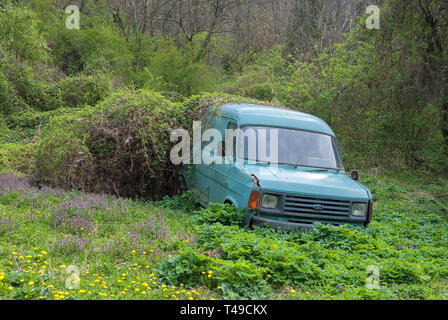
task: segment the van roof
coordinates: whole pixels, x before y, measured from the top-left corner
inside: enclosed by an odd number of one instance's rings
[[[239,121],[240,125],[261,125],[299,129],[324,133],[335,136],[335,134],[325,121],[315,116],[305,113],[290,110],[280,107],[276,107],[251,104],[225,104],[221,106],[222,115],[231,117]]]

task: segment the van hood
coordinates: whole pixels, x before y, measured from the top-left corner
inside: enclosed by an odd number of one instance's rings
[[[322,169],[303,167],[297,167],[279,164],[279,166],[263,164],[245,164],[241,166],[241,170],[249,174],[254,174],[259,180],[263,190],[284,193],[313,195],[315,196],[340,198],[352,200],[366,200],[371,199],[370,192],[365,187],[348,177],[344,171],[331,170],[325,171],[316,171]]]

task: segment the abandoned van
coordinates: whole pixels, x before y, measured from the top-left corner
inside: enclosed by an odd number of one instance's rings
[[[290,230],[294,229],[309,230],[316,222],[338,225],[346,224],[367,226],[372,218],[372,197],[369,190],[357,182],[357,171],[354,178],[348,177],[344,169],[339,148],[334,132],[323,120],[308,114],[275,107],[245,104],[226,104],[213,110],[202,122],[202,130],[211,128],[220,133],[223,138],[217,143],[218,147],[212,150],[208,141],[202,137],[201,152],[208,155],[208,160],[185,168],[184,176],[188,189],[192,190],[201,204],[205,206],[211,203],[228,203],[240,208],[247,208],[246,223],[250,226],[270,227]]]

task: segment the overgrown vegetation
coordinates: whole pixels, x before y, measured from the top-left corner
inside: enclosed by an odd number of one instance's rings
[[[135,91],[129,90],[115,93],[94,107],[78,108],[53,117],[43,132],[36,152],[35,173],[34,177],[38,183],[69,188],[77,188],[82,190],[128,196],[140,196],[149,199],[161,199],[163,196],[177,194],[182,186],[181,167],[172,163],[170,159],[170,152],[173,144],[170,140],[171,130],[175,128],[189,128],[191,133],[194,120],[200,120],[210,104],[220,104],[227,101],[247,101],[248,99],[226,95],[213,95],[194,96],[184,102],[173,103],[158,93],[144,89]]]
[[[367,1],[301,1],[169,0],[107,1],[71,1],[80,6],[81,29],[69,30],[64,23],[68,16],[60,1],[46,0],[17,1],[1,1],[0,5],[0,298],[36,299],[97,298],[253,298],[410,299],[447,298],[447,245],[448,99],[448,10],[444,2],[425,0],[380,0],[380,30],[365,27]],[[375,200],[374,220],[368,230],[319,225],[309,233],[284,233],[271,230],[250,230],[242,227],[243,212],[228,205],[200,209],[182,187],[180,168],[169,161],[171,129],[182,128],[192,130],[192,121],[201,119],[207,107],[228,102],[262,102],[313,114],[326,121],[337,135],[347,170],[355,168],[371,172],[361,181],[372,190]],[[79,290],[64,290],[68,265],[79,267],[81,280]],[[381,289],[366,289],[367,267],[374,265],[380,269]]]
[[[218,19],[234,19],[252,5],[266,15],[273,14],[262,4],[238,4],[234,1],[208,2],[196,7],[205,16],[211,13],[205,7],[223,6],[222,12],[218,10],[215,25],[197,17],[195,26],[187,13],[176,6],[169,12],[163,12],[169,21],[179,21],[170,15],[179,10],[181,30],[163,28],[156,23],[150,26],[138,15],[127,15],[138,8],[131,8],[119,0],[115,9],[106,1],[82,1],[80,30],[69,30],[57,16],[66,18],[62,7],[50,0],[36,0],[23,3],[7,1],[0,11],[1,34],[0,49],[0,109],[3,115],[1,134],[4,143],[37,143],[42,148],[60,143],[65,138],[49,133],[41,143],[41,136],[54,111],[63,108],[79,108],[67,112],[67,117],[75,117],[76,112],[94,114],[116,102],[124,109],[130,106],[125,101],[130,94],[140,103],[136,107],[151,112],[159,112],[159,119],[149,126],[156,129],[153,139],[170,126],[188,125],[198,117],[190,96],[208,91],[217,91],[311,113],[325,120],[337,134],[347,169],[379,167],[396,170],[417,169],[439,174],[447,171],[447,93],[446,67],[448,63],[445,11],[438,9],[442,4],[426,1],[410,1],[404,10],[402,1],[386,0],[381,8],[381,29],[368,30],[365,25],[366,16],[353,12],[350,18],[350,32],[344,35],[333,29],[339,36],[331,41],[326,30],[322,30],[325,40],[320,42],[295,22],[303,15],[312,14],[316,7],[285,2],[282,11],[290,6],[288,23],[309,38],[302,40],[316,46],[312,51],[289,39],[263,43],[257,30],[246,29],[246,38],[236,31],[224,37],[217,31],[225,28],[225,23]],[[110,147],[94,146],[95,139],[106,138],[106,144],[130,138],[137,144],[143,133],[127,131],[135,119],[123,117],[120,126],[125,132],[92,132],[100,130],[91,120],[79,134],[91,135],[82,163],[86,164],[92,148],[96,149],[88,175],[99,181],[114,170],[123,169],[123,159],[109,162],[110,168],[104,171],[93,169],[111,158]],[[157,197],[178,190],[169,186],[177,177],[149,192],[140,182],[131,190],[121,190],[120,186],[142,172],[139,165],[124,177],[118,170],[110,176],[118,175],[108,190],[81,179],[69,182],[63,177],[57,181],[44,174],[52,171],[51,163],[39,160],[35,162],[40,180],[83,189],[137,196],[153,194]],[[165,147],[145,152],[146,162],[157,164],[166,152]],[[151,174],[154,179],[169,175],[174,168],[162,165],[159,172]],[[340,11],[339,4],[323,5],[319,15]],[[273,31],[274,22],[264,18],[266,30],[291,36],[290,31]],[[164,112],[178,112],[167,124],[160,120]],[[102,114],[111,122],[102,129],[111,128],[114,110]],[[146,102],[150,91],[158,95],[159,102]],[[125,144],[126,153],[137,145]],[[142,10],[152,10],[141,1]],[[63,165],[56,171],[63,172],[68,168]],[[123,95],[123,101],[114,101],[119,95]],[[64,136],[77,134],[70,132],[61,132]],[[133,30],[132,18],[138,22]],[[329,21],[327,28],[336,28]],[[363,8],[361,2],[354,7]],[[64,118],[64,111],[57,115]],[[152,148],[150,142],[145,148]]]
[[[199,299],[223,298],[228,299],[253,298],[315,299],[448,299],[448,271],[447,234],[448,197],[446,181],[436,181],[431,185],[415,182],[411,185],[401,182],[407,179],[378,176],[364,177],[362,182],[372,190],[375,200],[374,219],[368,229],[318,225],[309,233],[275,231],[271,229],[250,229],[240,226],[244,212],[228,205],[216,205],[208,209],[200,209],[187,194],[174,197],[152,204],[104,195],[79,193],[47,188],[38,189],[11,174],[1,174],[0,179],[0,275],[0,297],[22,299]],[[368,289],[365,282],[372,276],[368,266],[376,266],[379,271],[380,288]],[[74,281],[72,289],[66,287],[66,280]],[[74,272],[79,276],[80,282],[75,281]]]

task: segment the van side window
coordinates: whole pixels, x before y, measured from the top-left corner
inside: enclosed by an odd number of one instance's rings
[[[232,120],[229,120],[226,127],[227,130],[232,130],[235,132],[238,128],[238,126],[236,122]],[[237,138],[235,133],[233,136],[232,146],[233,144],[233,158],[235,158],[236,154],[236,150]]]

